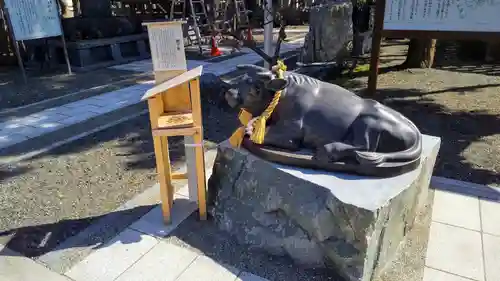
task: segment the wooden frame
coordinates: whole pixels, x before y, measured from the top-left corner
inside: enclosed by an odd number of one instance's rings
[[[19,47],[19,41],[16,37],[14,30],[12,21],[9,10],[5,5],[4,1],[0,1],[0,8],[4,11],[4,15],[6,20],[8,30],[11,35],[18,64],[21,70],[24,82],[27,84],[27,77],[25,68],[22,59]],[[69,75],[73,74],[72,73],[65,39],[64,32],[60,15],[58,14],[59,19],[58,20],[59,27],[61,31],[60,35],[55,37],[60,37],[62,42],[65,59]],[[57,9],[60,10],[60,6],[59,1],[55,1]],[[39,38],[32,38],[35,39],[41,39]]]
[[[157,49],[152,53],[153,65],[163,67],[154,69],[156,86],[146,92],[142,99],[148,101],[149,110],[160,189],[163,219],[166,224],[171,223],[171,212],[174,190],[171,180],[180,179],[188,179],[190,201],[198,201],[200,220],[205,220],[207,216],[206,203],[206,183],[203,141],[203,133],[199,79],[201,75],[203,66],[187,71],[183,43],[176,51],[168,50],[168,46],[164,46],[165,40],[178,40],[179,38],[167,37],[177,33],[182,40],[182,32],[178,33],[182,28],[183,22],[154,22],[156,23],[146,23],[149,35],[152,28],[179,29],[174,32],[158,32],[153,39],[150,35],[150,46]],[[185,136],[187,173],[173,174],[171,168],[168,145],[168,139],[172,136]],[[156,42],[158,34],[163,34],[168,38],[161,38]],[[170,60],[172,64],[165,63],[157,60]]]
[[[400,37],[416,39],[419,38],[442,39],[462,39],[464,40],[471,39],[487,41],[500,40],[500,32],[483,32],[461,31],[414,30],[383,30],[385,12],[386,0],[376,0],[375,12],[374,33],[372,40],[372,48],[370,66],[370,70],[368,82],[368,87],[367,91],[369,95],[375,95],[377,85],[381,42],[383,37]]]

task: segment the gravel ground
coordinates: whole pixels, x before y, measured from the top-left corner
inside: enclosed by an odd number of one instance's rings
[[[110,212],[139,193],[156,183],[156,176],[153,149],[148,116],[142,116],[137,118],[63,146],[27,162],[0,168],[0,215],[0,243],[10,239],[9,247],[30,256],[42,254],[67,238],[77,233],[102,216]],[[172,159],[179,164],[183,157],[179,152],[179,138],[171,138]],[[51,237],[47,238],[48,233],[52,233]]]

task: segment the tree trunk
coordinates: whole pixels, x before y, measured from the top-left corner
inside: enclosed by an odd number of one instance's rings
[[[404,61],[404,66],[410,68],[431,68],[433,64],[434,60],[436,43],[436,39],[411,39],[409,45],[407,57],[405,63]]]

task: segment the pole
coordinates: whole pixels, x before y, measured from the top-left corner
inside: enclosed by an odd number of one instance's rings
[[[16,55],[20,69],[22,73],[24,83],[27,84],[27,78],[26,73],[22,59],[19,47],[19,43],[16,38],[13,28],[13,27],[9,13],[8,8],[4,8],[4,15],[6,19],[8,28],[9,32],[10,31]]]
[[[273,55],[273,48],[272,44],[273,40],[273,20],[274,22],[273,13],[272,0],[264,0],[265,1],[264,16],[264,52],[270,56],[272,57]],[[271,67],[268,62],[264,62],[264,66],[265,68],[269,68]]]
[[[59,15],[59,28],[60,26],[61,33],[60,37],[62,42],[64,55],[65,56],[65,60],[69,76],[70,75],[72,75],[72,71],[68,53],[67,48],[64,31],[62,23],[62,13],[58,13]],[[62,11],[62,7],[60,5],[59,1],[56,1],[56,5],[58,9]]]

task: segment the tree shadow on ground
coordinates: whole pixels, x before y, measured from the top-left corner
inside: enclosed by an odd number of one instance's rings
[[[460,49],[457,42],[443,41],[438,41],[438,45],[436,49],[435,59],[433,67],[442,70],[457,72],[481,74],[489,76],[500,76],[500,63],[496,62],[494,63],[486,62],[484,57],[477,57],[473,49],[465,55]],[[482,54],[479,50],[477,53]]]
[[[417,89],[378,89],[376,96],[377,100],[400,112],[414,122],[420,129],[421,133],[441,137],[441,146],[435,169],[435,175],[482,184],[500,184],[500,177],[496,170],[500,169],[500,161],[492,161],[491,149],[485,141],[484,137],[500,137],[500,116],[482,111],[453,111],[443,105],[437,103],[426,95],[448,91],[423,92]],[[480,145],[481,149],[476,148],[474,158],[470,160],[470,148],[472,144]],[[466,87],[461,93],[475,91],[474,87]]]
[[[0,243],[4,245],[8,250],[0,250],[0,256],[5,255],[9,255],[8,249],[25,256],[31,258],[36,258],[51,252],[64,250],[74,248],[76,249],[88,247],[95,249],[110,245],[108,242],[131,224],[146,214],[157,205],[143,205],[123,210],[110,212],[106,214],[90,217],[75,219],[67,219],[52,223],[22,227],[6,230],[0,232]],[[114,243],[119,242],[125,244],[135,243],[141,240],[141,237],[127,237],[127,240],[118,240],[112,242]],[[184,202],[178,202],[178,204],[185,204],[189,202],[185,199],[179,199]]]

